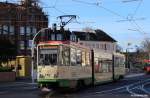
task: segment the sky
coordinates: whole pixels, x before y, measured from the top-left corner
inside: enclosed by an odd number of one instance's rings
[[[94,29],[101,29],[107,33],[111,36],[116,40],[117,40],[119,45],[125,50],[129,47],[135,48],[135,45],[140,46],[142,41],[146,38],[150,38],[150,15],[149,10],[150,8],[149,3],[150,5],[150,0],[39,0],[42,7],[46,14],[48,14],[49,18],[49,26],[51,26],[53,22],[54,23],[59,23],[59,20],[55,17],[63,15],[76,15],[78,16],[76,20],[66,26],[66,28],[68,28],[71,30],[81,30],[86,27],[90,27]],[[20,0],[7,0],[10,2],[15,2]],[[126,45],[131,42],[131,46]],[[1,1],[7,1],[5,0],[0,0]]]

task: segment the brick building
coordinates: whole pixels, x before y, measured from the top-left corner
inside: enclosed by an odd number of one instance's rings
[[[20,3],[16,4],[7,2],[0,2],[0,52],[1,56],[0,58],[9,58],[13,56],[15,57],[17,55],[30,55],[30,50],[29,43],[30,41],[33,37],[35,33],[42,28],[48,27],[48,18],[46,14],[44,13],[42,9],[38,4],[37,0],[21,0]]]

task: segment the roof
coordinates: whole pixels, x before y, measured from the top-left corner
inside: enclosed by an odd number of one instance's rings
[[[105,32],[99,29],[95,30],[95,31],[97,34],[98,40],[101,41],[106,41],[117,42],[117,41]]]
[[[118,42],[116,40],[103,31],[99,29],[98,29],[96,30],[94,31],[96,32],[91,32],[77,31],[73,31],[73,32],[77,37],[78,38],[81,40],[88,41],[103,41],[114,42]]]

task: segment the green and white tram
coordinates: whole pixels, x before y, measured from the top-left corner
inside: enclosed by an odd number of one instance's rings
[[[38,52],[37,53],[38,75],[37,79],[38,83],[42,86],[55,87],[65,87],[74,88],[79,84],[84,83],[85,85],[89,85],[91,82],[91,71],[92,73],[90,62],[90,52],[88,49],[77,45],[69,42],[54,41],[50,41],[45,43],[40,43],[37,47]]]
[[[49,41],[47,42],[43,42],[38,44],[37,49],[37,63],[38,67],[37,68],[38,72],[37,79],[39,86],[44,87],[51,87],[51,88],[55,87],[72,88],[76,88],[77,86],[90,85],[91,85],[93,81],[92,80],[94,76],[94,84],[105,83],[103,82],[113,81],[114,79],[118,79],[123,76],[125,71],[124,60],[124,55],[117,53],[105,53],[98,51],[94,50],[94,61],[92,61],[92,51],[87,48],[71,42],[67,41]],[[94,68],[92,72],[92,64],[93,64]],[[94,72],[94,74],[91,73]]]

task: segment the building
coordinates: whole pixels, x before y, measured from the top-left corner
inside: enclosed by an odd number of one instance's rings
[[[99,29],[98,30],[94,30],[91,32],[87,32],[75,31],[73,32],[76,36],[78,39],[78,43],[85,46],[91,48],[89,49],[93,49],[108,53],[111,53],[116,52],[116,47],[117,43],[115,42],[118,42],[103,31]]]
[[[99,30],[93,30],[92,32],[80,31],[74,31],[70,32],[72,31],[61,29],[63,30],[57,30],[56,26],[54,27],[53,28],[48,30],[46,34],[47,34],[46,38],[44,39],[51,40],[59,40],[57,41],[64,40],[68,40],[72,41],[77,42],[80,44],[90,48],[90,49],[94,49],[102,52],[111,53],[116,52],[116,49],[117,41],[111,37],[103,31],[98,29]]]
[[[30,55],[30,41],[33,37],[35,33],[42,28],[48,27],[48,18],[46,14],[44,13],[42,9],[38,4],[37,0],[21,0],[20,3],[16,4],[7,2],[0,2],[0,53],[2,53],[0,58],[11,58],[12,56],[23,55]]]

